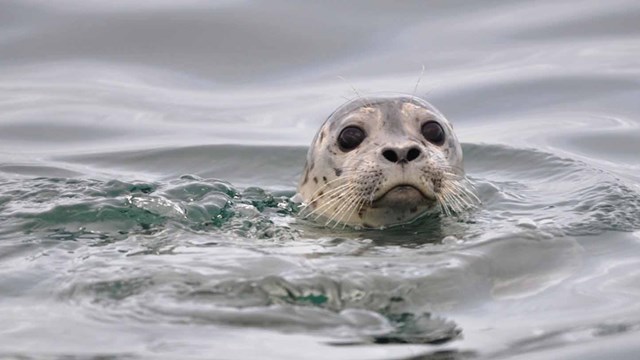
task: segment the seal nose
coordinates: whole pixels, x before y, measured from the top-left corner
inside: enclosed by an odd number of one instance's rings
[[[412,161],[420,157],[421,151],[418,147],[414,146],[399,148],[387,148],[383,150],[382,154],[385,159],[393,163],[407,163]]]

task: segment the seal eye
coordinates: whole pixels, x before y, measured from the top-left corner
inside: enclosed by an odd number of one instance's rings
[[[434,121],[430,121],[423,124],[421,128],[421,132],[425,139],[430,142],[438,146],[443,144],[445,139],[445,133],[441,125]]]
[[[355,149],[365,139],[366,135],[362,129],[358,127],[354,126],[349,126],[342,130],[338,137],[338,144],[341,150],[345,152]]]

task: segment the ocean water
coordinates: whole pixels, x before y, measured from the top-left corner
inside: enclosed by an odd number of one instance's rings
[[[636,1],[379,1],[204,1],[0,0],[0,359],[637,359],[640,347],[640,3]],[[297,205],[291,202],[309,144],[319,125],[338,105],[355,96],[385,91],[414,93],[430,101],[449,118],[463,144],[466,171],[483,204],[461,217],[429,218],[402,227],[365,231],[320,227],[296,217]]]

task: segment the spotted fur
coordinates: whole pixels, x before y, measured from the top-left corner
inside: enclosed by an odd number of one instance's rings
[[[304,204],[303,216],[335,226],[339,224],[360,227],[380,227],[409,222],[431,211],[440,211],[447,216],[473,206],[478,200],[464,174],[462,150],[451,125],[441,113],[424,100],[413,96],[397,95],[354,99],[338,108],[323,124],[313,140],[307,156],[307,161],[298,188],[298,197]],[[338,135],[346,126],[356,126],[364,130],[366,137],[362,143],[351,151],[342,151],[338,144]],[[421,132],[421,126],[427,121],[436,121],[444,130],[446,139],[440,146],[427,142]],[[383,155],[384,150],[393,149],[400,153],[409,148],[416,149],[418,155],[414,160],[393,162]]]

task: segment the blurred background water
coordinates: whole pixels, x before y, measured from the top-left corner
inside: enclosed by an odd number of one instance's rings
[[[640,4],[636,1],[368,1],[204,1],[0,0],[0,357],[10,359],[462,359],[636,359],[640,347]],[[484,204],[462,218],[426,219],[417,224],[381,231],[362,232],[319,228],[295,218],[296,205],[290,202],[308,145],[317,128],[336,106],[356,95],[380,91],[413,92],[428,99],[453,122],[465,152],[465,167]]]

